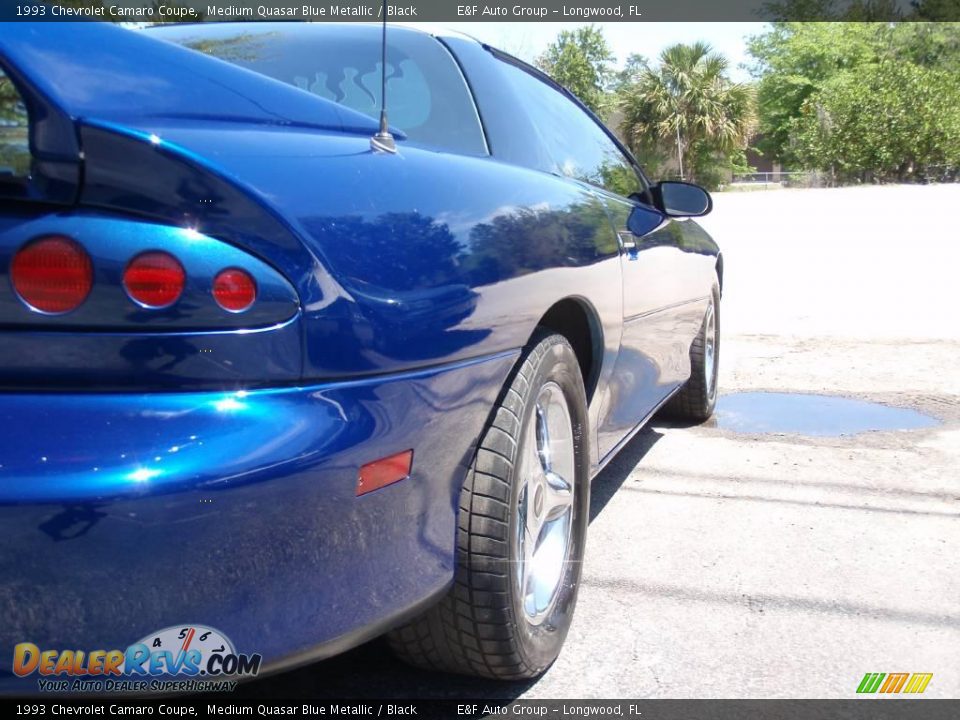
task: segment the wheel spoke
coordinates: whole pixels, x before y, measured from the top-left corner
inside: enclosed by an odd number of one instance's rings
[[[571,507],[573,500],[570,484],[556,473],[548,472],[545,474],[544,491],[544,507],[543,514],[547,522],[557,519],[566,513]]]
[[[522,555],[522,572],[520,576],[520,586],[524,605],[528,613],[536,614],[535,588],[536,575],[535,568],[535,554],[539,531],[539,526],[535,534],[530,532],[529,527],[525,527],[523,532]]]
[[[535,410],[536,434],[536,449],[541,467],[545,471],[550,469],[552,460],[551,455],[551,443],[550,432],[548,421],[547,412],[538,404]]]
[[[525,459],[527,464],[526,470],[528,474],[528,480],[532,480],[540,474],[544,472],[547,466],[544,462],[544,458],[541,449],[541,435],[547,431],[541,428],[540,413],[536,410],[531,418],[524,450],[526,455]]]
[[[528,497],[526,506],[525,527],[527,533],[534,543],[534,552],[540,539],[541,530],[546,519],[546,515],[543,508],[543,501],[545,497],[542,488],[547,484],[544,472],[538,467],[528,481],[527,492]]]

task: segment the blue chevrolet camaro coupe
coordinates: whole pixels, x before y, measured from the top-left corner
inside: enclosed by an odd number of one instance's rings
[[[381,37],[378,25],[216,24],[133,30],[97,23],[9,25],[0,29],[0,511],[0,687],[19,688],[10,650],[21,642],[44,648],[119,648],[175,625],[214,627],[238,649],[261,654],[267,670],[330,655],[384,633],[403,659],[428,668],[506,679],[537,676],[556,658],[570,626],[580,582],[592,478],[660,407],[692,421],[708,418],[715,404],[723,262],[715,243],[692,219],[712,208],[707,192],[682,182],[651,184],[619,141],[571,95],[537,70],[469,38],[390,27],[386,47],[386,107],[397,151],[373,146],[381,107]]]

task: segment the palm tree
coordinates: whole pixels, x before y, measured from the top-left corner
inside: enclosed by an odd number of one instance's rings
[[[666,146],[675,147],[681,174],[689,180],[697,180],[719,157],[726,158],[745,150],[756,126],[756,117],[753,88],[744,84],[734,83],[727,77],[728,61],[703,41],[689,45],[677,44],[663,50],[657,65],[643,69],[635,82],[624,88],[622,103],[624,115],[621,130],[632,150],[639,156],[655,155]]]

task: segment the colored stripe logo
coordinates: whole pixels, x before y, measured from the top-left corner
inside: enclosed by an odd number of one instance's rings
[[[875,693],[888,694],[922,694],[933,677],[933,673],[866,673],[857,689],[857,694],[871,694]]]

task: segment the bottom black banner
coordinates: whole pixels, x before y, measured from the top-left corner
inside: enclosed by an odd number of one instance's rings
[[[138,701],[126,699],[34,699],[30,700],[0,699],[0,708],[4,714],[22,718],[152,716],[175,718],[219,717],[304,718],[461,718],[468,720],[479,718],[586,718],[595,719],[618,718],[649,720],[860,720],[954,720],[960,716],[960,700],[913,699],[909,700],[868,699],[846,700],[430,700],[379,700],[267,701],[211,697],[205,700],[153,699]]]

